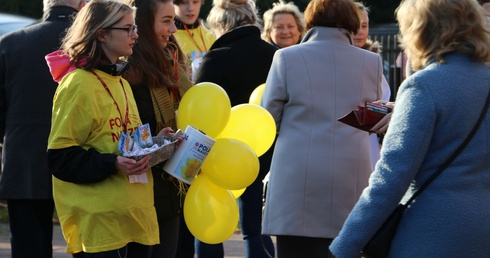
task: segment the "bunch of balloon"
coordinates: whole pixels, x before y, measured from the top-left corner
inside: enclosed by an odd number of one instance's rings
[[[276,131],[275,121],[268,111],[256,104],[242,104],[231,108],[230,118],[225,128],[216,139],[201,168],[201,173],[194,181],[189,189],[184,205],[184,215],[188,228],[195,237],[203,242],[212,244],[226,241],[232,234],[230,227],[236,227],[238,221],[222,219],[217,214],[226,214],[229,207],[225,207],[223,203],[205,201],[221,191],[220,198],[229,201],[229,196],[236,197],[243,193],[244,189],[254,182],[259,172],[260,165],[258,157],[267,151],[273,143]],[[198,192],[191,189],[199,187],[203,188],[200,182],[206,182],[208,189],[213,189],[213,194],[202,194],[205,190]],[[200,216],[204,216],[205,220],[194,221],[196,212],[204,209]],[[225,198],[223,191],[229,192]],[[197,180],[203,177],[207,180]],[[222,231],[216,231],[218,227]],[[194,195],[194,199],[189,198]]]
[[[236,228],[238,221],[238,208],[234,197],[228,190],[220,188],[208,180],[205,175],[201,174],[194,179],[187,192],[184,204],[184,216],[187,225],[192,234],[198,239],[207,243],[219,243],[224,241],[231,236]],[[215,138],[224,128],[228,122],[231,112],[231,103],[227,94],[222,87],[216,84],[208,82],[204,82],[195,85],[188,90],[184,95],[179,105],[177,116],[177,124],[179,129],[185,130],[188,125],[196,128],[205,133],[210,137]]]
[[[218,85],[210,83],[202,83],[194,86],[185,94],[179,106],[178,119],[178,125],[181,129],[191,124],[217,140],[201,166],[201,172],[194,180],[188,190],[184,204],[184,218],[189,229],[196,238],[205,243],[213,244],[226,241],[233,233],[238,223],[238,208],[235,200],[257,177],[259,170],[259,162],[258,157],[266,152],[273,143],[276,132],[275,122],[269,112],[260,106],[253,104],[241,104],[229,109],[228,117],[226,117],[226,108],[224,104],[223,91],[228,101],[226,93]],[[200,101],[204,103],[194,103]]]

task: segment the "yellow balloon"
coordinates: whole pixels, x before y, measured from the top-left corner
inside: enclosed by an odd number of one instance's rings
[[[177,116],[177,122],[178,128],[184,131],[188,124],[202,131],[209,136],[213,138],[217,136],[224,128],[228,122],[231,111],[231,103],[227,94],[219,85],[208,82],[204,82],[195,85],[188,90],[184,95],[179,105]]]
[[[225,138],[217,139],[217,140],[203,163],[201,170],[202,174],[204,174],[216,185],[225,189],[234,190],[244,189],[254,182],[258,175],[260,165],[258,158],[252,149],[242,142],[234,139]]]
[[[247,189],[245,188],[237,190],[229,190],[231,193],[235,198],[239,198],[244,192]]]
[[[252,93],[249,99],[249,103],[252,104],[260,105],[261,100],[265,87],[265,83],[260,85],[252,92]]]
[[[252,104],[240,104],[232,108],[230,118],[226,126],[217,138],[230,138],[240,140],[252,148],[259,157],[265,153],[273,144],[276,134],[276,124],[271,114],[264,108],[260,106]]]
[[[190,231],[196,238],[205,243],[212,244],[222,243],[228,239],[234,232],[238,224],[239,218],[238,206],[236,201],[232,194],[227,190],[214,185],[205,175],[201,174],[194,179],[187,192],[184,203],[184,217],[186,224]]]

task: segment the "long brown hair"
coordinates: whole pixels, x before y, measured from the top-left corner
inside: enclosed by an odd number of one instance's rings
[[[138,33],[139,37],[138,42],[133,49],[133,53],[129,59],[130,65],[128,70],[124,75],[131,85],[143,84],[149,87],[158,87],[177,88],[178,84],[175,80],[175,65],[179,65],[186,66],[184,55],[172,34],[166,48],[162,48],[154,31],[155,15],[158,3],[172,3],[172,0],[133,0],[129,3],[137,8],[136,15],[136,23],[139,29]]]

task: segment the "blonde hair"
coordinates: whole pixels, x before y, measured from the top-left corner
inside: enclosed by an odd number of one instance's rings
[[[134,14],[135,9],[119,1],[107,0],[91,0],[77,15],[73,23],[62,42],[62,48],[66,54],[71,58],[69,59],[78,66],[78,62],[85,56],[87,59],[87,63],[83,68],[87,70],[93,70],[102,59],[106,57],[97,38],[97,32],[102,29],[109,27],[116,23],[129,13]]]
[[[254,0],[213,0],[213,6],[207,17],[207,22],[213,32],[218,35],[221,35],[231,30],[240,26],[247,25],[253,25],[260,27],[255,4]]]
[[[490,33],[485,26],[487,22],[481,10],[481,8],[475,0],[403,0],[396,12],[401,34],[401,45],[407,53],[411,62],[413,71],[416,71],[428,64],[432,59],[440,63],[444,63],[444,55],[451,52],[458,52],[465,53],[471,56],[472,60],[476,62],[490,61]]]
[[[263,16],[264,26],[264,30],[261,36],[266,42],[271,43],[272,40],[270,35],[274,26],[273,21],[276,14],[289,14],[293,15],[300,33],[300,40],[303,38],[306,32],[306,26],[304,20],[303,15],[295,4],[292,2],[287,3],[282,0],[278,2],[273,4],[273,7],[265,12]]]
[[[380,54],[382,50],[381,43],[377,41],[373,41],[373,40],[368,38],[366,41],[366,42],[361,48],[375,53]],[[360,2],[354,2],[357,9],[359,11],[365,12],[369,20],[369,14],[370,10],[369,7],[365,6],[364,3]]]
[[[365,5],[364,3],[360,2],[354,2],[356,6],[358,9],[358,10],[366,12],[368,15],[370,11],[370,8],[366,6]]]

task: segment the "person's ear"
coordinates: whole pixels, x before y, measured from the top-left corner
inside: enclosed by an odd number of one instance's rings
[[[107,36],[108,36],[105,30],[101,29],[99,29],[96,33],[97,40],[103,43],[106,43],[107,41]]]

